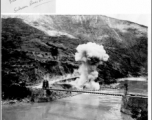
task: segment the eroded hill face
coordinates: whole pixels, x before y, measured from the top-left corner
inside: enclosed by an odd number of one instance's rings
[[[113,82],[115,78],[125,77],[129,75],[134,76],[140,76],[147,75],[147,27],[126,21],[122,21],[115,19],[110,18],[103,16],[37,16],[30,17],[32,16],[3,16],[2,23],[2,83],[7,87],[13,83],[19,83],[19,81],[25,81],[29,83],[34,83],[42,80],[44,75],[48,73],[51,75],[62,75],[66,73],[73,73],[74,69],[77,69],[79,63],[75,62],[74,57],[76,50],[75,48],[80,44],[86,43],[89,41],[95,42],[99,44],[103,44],[105,49],[110,56],[109,61],[103,64],[98,66],[99,76],[97,80],[101,82],[109,83]]]

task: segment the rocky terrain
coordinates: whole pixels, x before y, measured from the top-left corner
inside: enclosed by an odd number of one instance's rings
[[[2,48],[2,86],[3,98],[12,98],[15,96],[20,96],[19,91],[22,87],[20,86],[25,86],[29,84],[34,84],[38,83],[42,81],[45,74],[49,74],[50,76],[63,75],[69,73],[73,73],[75,69],[78,69],[79,63],[75,61],[74,56],[76,49],[75,49],[78,45],[89,42],[89,41],[98,43],[103,45],[110,57],[108,61],[98,66],[99,76],[97,80],[101,83],[109,84],[115,82],[115,79],[130,76],[147,76],[147,40],[148,42],[147,33],[148,27],[127,21],[124,21],[103,16],[51,16],[45,15],[47,16],[2,16],[2,30],[1,34]],[[30,94],[25,90],[23,97]]]

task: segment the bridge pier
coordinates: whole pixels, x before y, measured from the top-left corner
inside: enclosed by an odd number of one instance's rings
[[[124,84],[124,95],[122,97],[121,112],[127,114],[128,114],[135,118],[139,118],[142,117],[142,113],[144,113],[142,112],[147,113],[148,109],[148,99],[147,97],[134,95],[135,96],[129,95],[128,94],[128,84],[126,81]],[[144,115],[146,116],[148,114]]]
[[[121,112],[122,112],[126,114],[127,114],[138,117],[141,116],[142,111],[143,112],[147,112],[148,110],[148,98],[144,97],[134,96],[124,96],[122,97]]]

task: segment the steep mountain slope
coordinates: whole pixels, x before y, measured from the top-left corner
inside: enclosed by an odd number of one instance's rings
[[[3,19],[2,22],[2,76],[2,80],[3,88],[2,86],[3,91],[7,91],[8,87],[9,87],[13,84],[19,84],[21,80],[27,83],[34,83],[38,82],[42,80],[44,75],[48,73],[49,73],[53,76],[54,75],[61,75],[65,73],[72,73],[74,68],[78,68],[78,65],[73,63],[74,59],[74,53],[75,49],[71,49],[75,47],[80,43],[78,39],[75,39],[74,41],[70,39],[65,36],[57,37],[51,37],[46,35],[41,31],[37,29],[32,27],[25,23],[20,19],[16,18],[10,18],[6,19]],[[64,47],[60,41],[64,42],[62,43],[68,42],[69,47]],[[56,52],[60,52],[60,57],[55,57],[59,54]],[[68,55],[68,53],[71,53],[71,56]]]
[[[136,76],[140,76],[147,75],[147,27],[136,24],[128,21],[124,21],[111,18],[104,16],[50,16],[3,16],[2,23],[2,78],[3,90],[7,89],[11,84],[18,83],[21,81],[25,81],[28,83],[33,83],[41,81],[44,75],[48,73],[51,75],[62,75],[66,73],[73,73],[74,69],[78,68],[79,63],[75,62],[74,57],[76,50],[75,48],[80,44],[86,43],[89,41],[95,42],[99,44],[103,44],[106,50],[110,57],[108,62],[98,66],[99,76],[97,80],[101,82],[110,83],[114,81],[114,79],[129,76],[127,75]]]

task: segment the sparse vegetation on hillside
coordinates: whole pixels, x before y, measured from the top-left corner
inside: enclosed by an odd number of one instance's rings
[[[21,81],[27,84],[34,84],[40,82],[45,74],[48,73],[53,76],[54,75],[62,75],[66,73],[73,73],[74,69],[77,69],[79,64],[74,59],[74,55],[76,51],[76,47],[80,44],[86,43],[89,41],[95,42],[103,45],[110,57],[108,62],[98,66],[99,76],[97,80],[101,83],[105,83],[109,84],[115,81],[116,78],[120,78],[129,76],[147,76],[147,32],[147,28],[136,24],[123,21],[115,20],[108,18],[111,20],[112,26],[109,25],[107,21],[107,17],[99,16],[45,16],[44,22],[41,19],[41,22],[46,23],[41,26],[40,22],[28,23],[23,20],[19,18],[8,18],[2,19],[2,91],[6,97],[8,89],[13,85],[16,84],[20,86]],[[54,30],[66,33],[74,37],[72,39],[67,35],[53,36],[49,36],[46,32],[39,29],[40,27],[47,27],[48,32],[50,30]],[[49,20],[51,20],[51,24],[48,25]],[[120,38],[115,34],[116,31]],[[116,26],[120,25],[124,27],[118,27]],[[48,21],[45,21],[48,17]],[[36,23],[36,26],[32,25]]]

